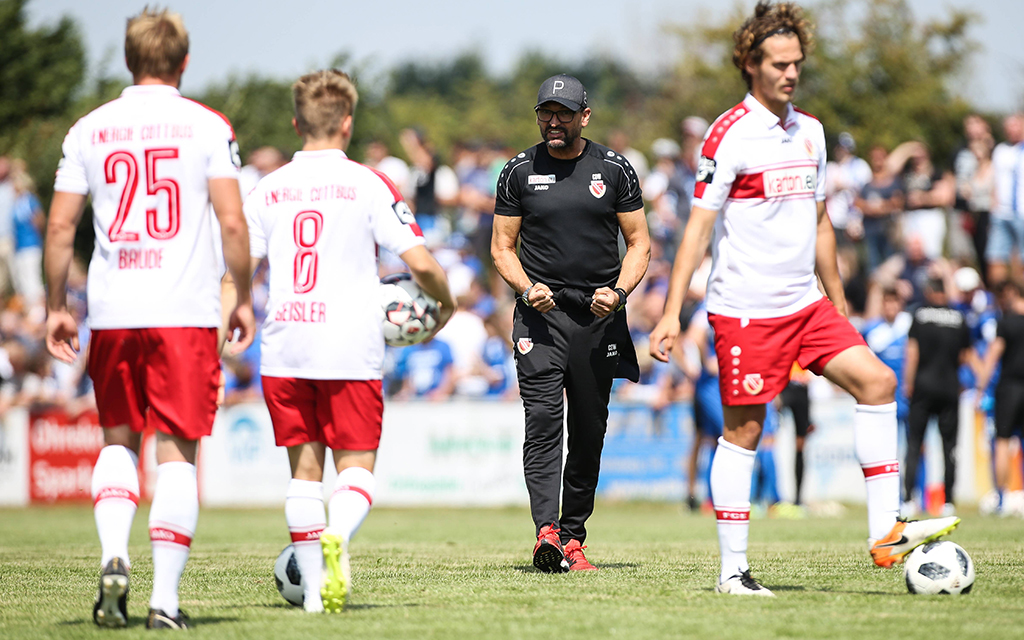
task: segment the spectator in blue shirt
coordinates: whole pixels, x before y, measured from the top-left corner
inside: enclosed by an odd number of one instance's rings
[[[25,299],[29,307],[43,304],[45,294],[42,279],[42,232],[45,222],[45,216],[38,198],[34,192],[36,187],[23,162],[15,161],[12,165],[11,180],[15,193],[12,214],[15,244],[15,264],[14,283],[16,292]]]
[[[400,399],[413,399],[444,400],[450,397],[454,389],[453,360],[452,351],[447,343],[431,338],[419,344],[399,349],[396,360],[393,375],[403,382],[396,397]]]

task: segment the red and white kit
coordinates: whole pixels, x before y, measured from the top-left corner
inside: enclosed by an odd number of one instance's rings
[[[159,430],[192,440],[211,432],[220,364],[216,350],[216,328],[221,323],[219,268],[213,241],[208,179],[237,178],[239,161],[233,130],[223,115],[184,97],[172,86],[146,85],[127,87],[119,97],[83,117],[70,130],[63,144],[63,157],[56,176],[55,191],[92,196],[96,242],[88,273],[89,323],[94,332],[88,369],[94,379],[102,426],[125,424],[141,431],[148,411]]]
[[[96,245],[89,267],[88,294],[90,325],[93,329],[159,327],[218,327],[220,323],[220,271],[213,245],[208,179],[238,177],[237,147],[231,126],[223,116],[199,103],[183,98],[175,88],[163,85],[144,85],[125,88],[120,97],[86,115],[71,128],[63,144],[64,156],[57,173],[55,190],[92,196]]]
[[[323,397],[319,404],[331,403],[334,420],[356,420],[370,428],[369,421],[358,416],[375,414],[378,438],[382,404],[380,394],[384,345],[378,296],[379,285],[377,251],[379,245],[398,255],[424,243],[419,227],[397,189],[381,174],[348,159],[342,150],[296,152],[292,162],[265,177],[247,198],[244,206],[250,233],[250,254],[255,258],[267,257],[270,263],[269,298],[261,345],[261,376],[280,445],[298,444],[295,420],[300,412],[313,441],[331,437],[327,430],[347,431],[337,424],[327,425],[312,407],[317,393]],[[361,390],[351,393],[351,411],[343,411],[329,399],[339,392],[329,384],[309,385],[306,393],[300,393],[294,381],[347,381]],[[295,403],[308,394],[308,410],[286,409],[282,402]],[[344,448],[367,449],[365,438],[358,438],[358,445]],[[313,431],[318,423],[324,427],[325,435]],[[293,379],[288,385],[277,379]]]
[[[789,105],[785,120],[781,120],[748,93],[744,101],[718,118],[706,134],[695,189],[694,206],[722,212],[716,221],[713,247],[713,266],[708,284],[706,304],[715,333],[723,404],[762,404],[773,399],[786,385],[793,360],[819,374],[830,358],[847,348],[863,342],[851,325],[821,296],[815,273],[817,226],[817,204],[825,199],[826,142],[821,122]]]

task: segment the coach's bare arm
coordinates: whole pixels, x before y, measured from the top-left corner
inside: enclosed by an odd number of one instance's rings
[[[235,303],[234,308],[228,318],[228,335],[233,334],[235,330],[239,329],[239,338],[230,351],[235,355],[240,354],[250,346],[255,336],[255,319],[251,299],[251,275],[248,228],[243,211],[238,181],[233,178],[216,178],[208,180],[209,198],[221,227],[223,252],[226,265],[235,283]]]
[[[66,308],[66,290],[68,273],[74,254],[74,240],[77,227],[83,213],[87,199],[85,195],[59,191],[54,193],[49,215],[45,243],[44,264],[47,286],[47,300],[46,343],[47,349],[52,356],[66,363],[75,362],[79,348],[77,324]]]
[[[677,252],[670,280],[664,312],[660,321],[650,335],[649,344],[650,354],[658,360],[668,362],[670,353],[680,332],[680,322],[679,317],[685,297],[694,273],[703,259],[710,244],[718,212],[700,207],[694,206]]]
[[[650,238],[644,211],[642,208],[631,212],[617,213],[620,228],[627,247],[615,287],[623,289],[627,295],[633,291],[645,274],[649,264],[651,249]],[[618,294],[611,288],[603,287],[595,291],[591,311],[598,317],[605,317],[617,307],[619,302]]]
[[[423,245],[417,245],[404,252],[399,256],[408,267],[414,280],[421,288],[425,292],[437,300],[441,305],[439,323],[434,333],[445,325],[454,313],[456,309],[456,303],[452,297],[445,272],[428,250]]]
[[[843,285],[839,272],[837,260],[835,236],[832,224],[826,210],[824,201],[817,204],[817,213],[818,217],[816,247],[816,272],[826,295],[840,314],[847,317],[847,307]]]
[[[493,218],[491,253],[496,270],[518,296],[528,291],[527,304],[542,313],[550,311],[555,305],[550,287],[543,283],[532,283],[523,268],[516,250],[516,244],[521,230],[521,217],[496,215]]]

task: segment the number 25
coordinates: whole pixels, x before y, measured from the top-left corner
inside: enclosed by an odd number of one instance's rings
[[[154,239],[165,240],[175,237],[180,228],[180,188],[177,181],[172,178],[156,178],[157,162],[163,159],[177,159],[179,154],[178,148],[156,148],[145,150],[146,191],[149,196],[157,195],[162,191],[167,192],[168,218],[166,226],[161,227],[156,207],[146,210],[146,225],[148,234]],[[134,155],[127,151],[115,151],[108,156],[104,164],[106,184],[113,184],[117,182],[117,165],[125,165],[125,184],[120,197],[116,216],[108,230],[108,236],[112,242],[134,242],[140,240],[137,233],[123,230],[137,190],[139,179],[139,170],[138,163]]]

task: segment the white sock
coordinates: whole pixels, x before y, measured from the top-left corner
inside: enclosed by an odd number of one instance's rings
[[[869,535],[871,541],[877,540],[887,535],[895,524],[900,509],[900,480],[898,458],[897,404],[893,402],[885,405],[857,405],[854,420],[855,453],[864,473],[866,483]]]
[[[150,513],[149,526],[153,558],[153,588],[149,607],[163,610],[170,618],[178,615],[178,588],[181,575],[187,562],[198,518],[199,502],[195,466],[186,462],[168,462],[157,466],[157,481]]]
[[[358,467],[350,467],[339,471],[329,503],[330,528],[331,532],[341,536],[346,543],[352,538],[368,514],[372,504],[375,487],[375,479],[371,471]]]
[[[326,514],[323,497],[323,483],[296,479],[292,479],[288,487],[285,504],[285,515],[300,572],[302,576],[305,598],[304,605],[305,611],[323,611],[322,601],[320,592],[324,559],[319,539],[322,532],[326,525]]]
[[[722,582],[749,569],[746,554],[748,542],[751,485],[756,453],[730,443],[720,436],[710,472],[710,488],[716,514],[722,564],[720,578]]]
[[[102,549],[101,566],[105,566],[114,557],[122,558],[129,567],[128,544],[130,531],[139,500],[138,458],[134,452],[122,445],[108,445],[101,450],[92,474],[91,494],[94,501],[94,515]]]

